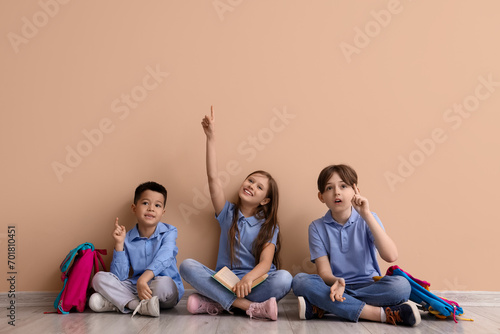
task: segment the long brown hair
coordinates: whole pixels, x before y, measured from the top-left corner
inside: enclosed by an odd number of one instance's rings
[[[266,197],[270,199],[267,204],[258,206],[255,216],[258,219],[265,219],[265,221],[261,227],[257,237],[254,241],[252,247],[252,252],[256,261],[255,266],[259,263],[261,254],[264,247],[272,238],[276,229],[279,229],[279,224],[277,215],[279,202],[279,195],[277,183],[270,174],[261,170],[253,172],[246,177],[246,179],[255,174],[259,174],[268,178],[269,187]],[[238,196],[237,202],[234,207],[234,211],[231,228],[229,229],[228,233],[231,267],[240,260],[236,258],[235,251],[235,246],[240,248],[240,235],[237,223],[239,217],[238,213],[241,205],[241,200]],[[273,262],[278,270],[280,266],[280,260],[279,255],[281,248],[280,232],[278,233],[275,254],[274,252]],[[236,235],[238,238],[238,244],[236,244]]]

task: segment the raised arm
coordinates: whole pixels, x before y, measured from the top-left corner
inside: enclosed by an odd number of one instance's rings
[[[395,262],[398,257],[398,251],[394,242],[379,224],[369,209],[369,204],[366,198],[361,196],[356,184],[353,185],[355,194],[352,200],[352,205],[365,221],[369,227],[372,234],[375,240],[374,243],[382,259],[390,263]]]
[[[216,215],[218,215],[224,207],[226,199],[223,190],[222,184],[218,176],[218,172],[216,154],[215,131],[215,118],[213,106],[211,108],[211,115],[203,118],[201,123],[206,136],[206,163],[208,182],[212,202]]]

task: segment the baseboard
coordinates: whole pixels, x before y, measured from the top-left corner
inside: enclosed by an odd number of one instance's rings
[[[431,291],[435,294],[444,298],[456,301],[463,307],[472,306],[487,306],[500,307],[500,292],[480,291]],[[53,308],[53,304],[59,292],[16,292],[15,298],[9,298],[8,293],[0,293],[0,307],[8,307],[13,299],[17,308],[31,306]],[[296,302],[296,298],[292,292],[291,292],[281,301],[285,303],[292,303]],[[195,290],[191,289],[187,289],[183,299],[187,298]]]

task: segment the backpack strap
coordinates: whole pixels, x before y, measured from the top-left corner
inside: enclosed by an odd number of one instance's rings
[[[103,255],[107,255],[107,250],[105,249],[95,249],[94,252],[94,274],[98,272],[99,270],[99,264],[100,262],[101,266],[104,271],[107,271],[106,266],[101,256],[101,254]]]
[[[94,250],[94,247],[92,243],[83,243],[78,246],[74,249],[70,251],[61,264],[60,267],[61,272],[66,273],[69,268],[71,263],[80,250],[90,249]]]

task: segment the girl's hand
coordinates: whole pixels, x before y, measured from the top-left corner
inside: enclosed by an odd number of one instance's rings
[[[338,278],[336,282],[331,286],[330,293],[330,297],[333,302],[337,301],[342,302],[346,299],[343,295],[345,290],[345,280],[342,278]]]
[[[112,234],[113,237],[115,241],[115,245],[122,246],[122,249],[125,240],[126,234],[126,229],[123,225],[119,225],[119,218],[117,217],[115,221],[115,225],[114,226],[115,228]]]
[[[352,199],[351,202],[352,205],[359,214],[368,213],[370,213],[369,204],[368,199],[364,197],[361,196],[356,184],[354,184],[353,187],[355,194]]]
[[[249,294],[251,293],[251,289],[253,281],[248,278],[246,277],[248,276],[244,276],[233,288],[233,292],[235,293],[238,298],[244,298]]]
[[[211,116],[205,115],[205,117],[203,118],[201,123],[204,131],[207,137],[212,137],[214,134],[214,129],[215,119],[213,106],[211,106]]]

